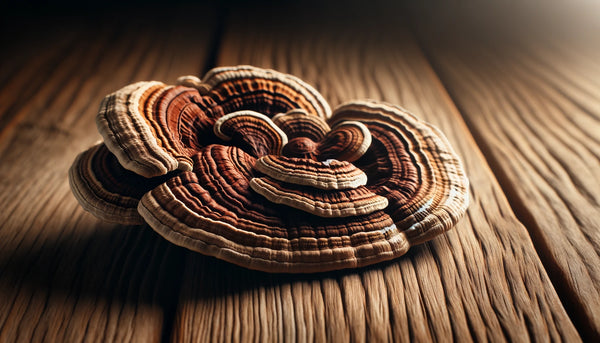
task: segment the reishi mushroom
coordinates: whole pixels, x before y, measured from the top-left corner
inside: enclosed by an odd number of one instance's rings
[[[318,92],[298,78],[274,71],[247,66],[213,68],[202,80],[192,76],[180,77],[175,87],[154,81],[135,83],[107,96],[100,107],[96,122],[104,141],[78,155],[69,172],[71,189],[83,208],[104,220],[126,224],[146,224],[172,243],[249,268],[270,272],[306,273],[358,267],[392,259],[403,255],[411,246],[431,239],[452,227],[464,213],[468,205],[468,182],[459,158],[440,131],[397,106],[369,101],[355,101],[341,105],[333,111]]]

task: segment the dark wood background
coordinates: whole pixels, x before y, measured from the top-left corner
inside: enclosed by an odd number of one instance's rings
[[[6,4],[1,14],[0,55],[0,342],[161,341],[548,341],[600,340],[600,9],[600,5],[584,1],[561,4],[556,1],[516,3],[445,2],[398,3],[330,2],[326,5],[276,1],[199,3],[129,2],[125,5],[112,1],[92,6],[65,2]],[[333,106],[348,100],[370,98],[398,104],[441,128],[462,158],[471,182],[469,211],[454,229],[394,261],[366,268],[310,275],[275,275],[246,270],[169,244],[147,227],[113,225],[99,221],[79,207],[68,187],[67,171],[76,154],[100,139],[93,122],[100,100],[106,94],[137,80],[159,80],[172,84],[179,75],[201,75],[214,66],[248,64],[293,73],[316,87]]]

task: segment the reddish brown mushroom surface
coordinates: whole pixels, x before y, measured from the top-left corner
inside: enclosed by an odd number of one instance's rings
[[[135,83],[107,96],[101,104],[97,124],[104,141],[79,155],[68,173],[73,193],[85,209],[102,219],[125,224],[146,223],[161,235],[175,244],[249,268],[272,272],[307,273],[364,266],[401,256],[413,245],[429,240],[452,227],[466,210],[468,203],[468,182],[459,159],[441,132],[398,107],[381,103],[356,101],[339,106],[333,113],[321,95],[310,86],[293,76],[248,66],[214,68],[202,80],[191,76],[182,77],[174,87],[156,81]]]

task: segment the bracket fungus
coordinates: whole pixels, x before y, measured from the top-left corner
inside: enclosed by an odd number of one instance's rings
[[[191,76],[181,77],[173,87],[156,81],[135,83],[106,96],[100,107],[96,122],[104,141],[77,156],[68,176],[74,195],[85,209],[104,220],[126,224],[146,224],[172,243],[249,268],[270,272],[307,273],[364,266],[401,256],[413,245],[429,240],[452,227],[466,210],[468,203],[468,182],[459,158],[439,130],[396,106],[369,101],[354,101],[339,106],[333,112],[320,94],[298,78],[274,71],[247,66],[214,68],[202,79]]]

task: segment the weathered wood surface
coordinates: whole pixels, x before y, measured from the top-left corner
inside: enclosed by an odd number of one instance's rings
[[[219,23],[219,12],[205,8],[154,9],[151,17],[102,15],[93,20],[47,20],[30,25],[19,20],[1,23],[2,34],[0,55],[0,267],[0,342],[25,341],[429,341],[577,341],[598,335],[598,202],[599,149],[598,50],[591,46],[582,47],[548,37],[539,45],[520,45],[514,55],[497,41],[448,49],[423,31],[420,22],[417,40],[398,18],[398,7],[374,11],[351,4],[348,10],[300,7],[274,10],[235,9]],[[170,245],[147,228],[112,225],[98,221],[79,207],[68,189],[67,170],[76,154],[99,139],[93,119],[102,96],[132,81],[154,79],[172,83],[179,74],[201,74],[208,67],[243,63],[274,68],[297,75],[317,87],[333,106],[350,99],[373,98],[400,105],[440,127],[464,161],[471,183],[472,205],[455,229],[391,262],[358,270],[306,275],[274,275],[250,271]],[[210,37],[222,27],[222,33],[214,43]]]
[[[6,58],[7,64],[1,63],[0,88],[0,266],[0,342],[26,342],[35,341],[66,342],[87,341],[144,342],[161,341],[176,303],[183,260],[182,250],[169,244],[145,227],[127,227],[102,223],[80,209],[68,186],[67,171],[76,154],[100,139],[94,119],[100,100],[108,93],[136,80],[157,79],[172,82],[183,73],[200,73],[207,56],[209,40],[213,26],[209,23],[186,25],[155,14],[145,23],[141,21],[129,22],[119,16],[85,22],[64,18],[59,21],[63,27],[49,26],[46,32],[38,32],[40,23],[16,21],[10,33],[28,40],[8,42],[3,48],[28,49],[21,55]],[[194,39],[195,45],[182,50],[186,40]],[[160,28],[154,25],[156,21],[162,22]],[[191,28],[189,33],[178,31]]]
[[[578,341],[578,335],[559,300],[525,228],[515,217],[504,195],[456,109],[413,40],[402,27],[387,27],[385,18],[354,18],[350,15],[332,25],[327,22],[330,18],[313,13],[286,15],[261,12],[229,17],[217,61],[219,65],[248,64],[273,68],[294,74],[315,85],[333,105],[355,98],[374,98],[401,105],[440,127],[463,157],[471,183],[472,203],[467,215],[454,230],[425,245],[413,248],[405,257],[390,263],[360,270],[307,276],[291,276],[270,275],[248,271],[190,253],[184,274],[182,291],[173,332],[173,341],[217,341],[260,340],[296,341],[332,339],[343,341],[383,341],[512,340],[557,340]]]
[[[474,28],[471,20],[463,20],[461,25],[446,26],[449,18],[428,18],[436,22],[421,23],[417,30],[422,44],[446,88],[457,105],[500,182],[520,220],[526,225],[543,262],[576,325],[588,339],[596,341],[600,339],[600,67],[600,40],[592,37],[600,33],[600,20],[584,22],[586,10],[572,18],[566,10],[559,15],[547,13],[539,19],[535,30],[521,22],[504,24],[509,14],[494,13],[495,18]],[[482,10],[476,14],[483,17]]]

